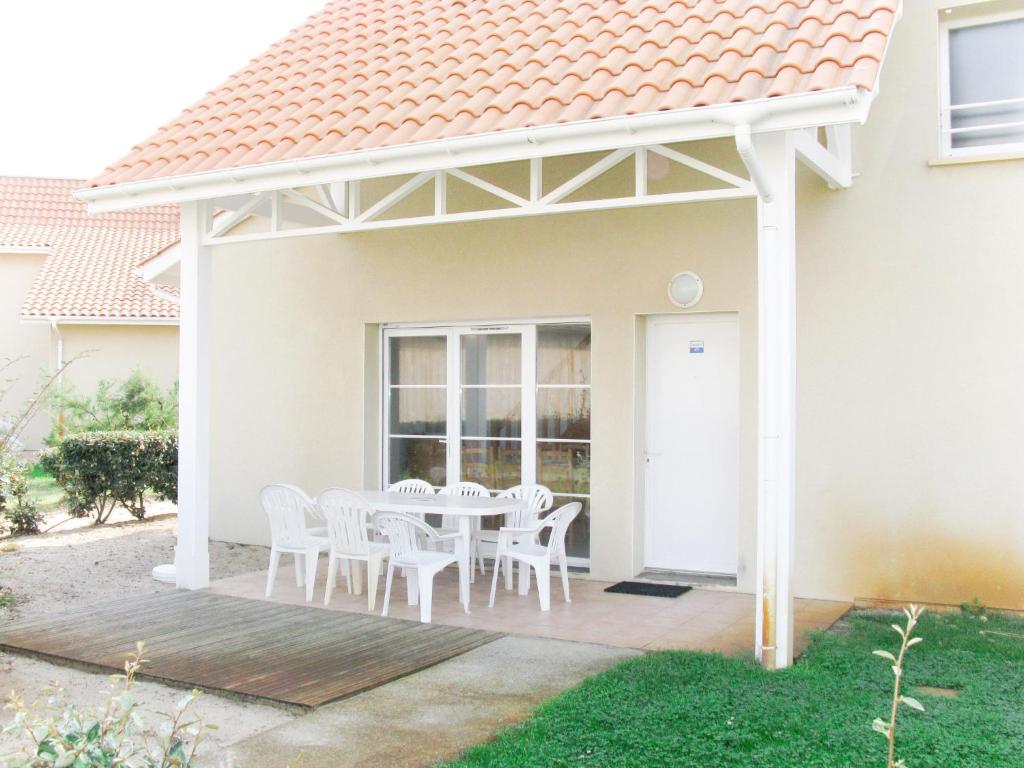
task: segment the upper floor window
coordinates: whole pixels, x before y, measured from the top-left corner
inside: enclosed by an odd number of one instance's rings
[[[941,32],[943,82],[942,146],[945,156],[988,154],[1024,151],[1024,12],[944,19]]]

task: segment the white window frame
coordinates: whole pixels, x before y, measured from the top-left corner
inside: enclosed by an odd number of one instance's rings
[[[521,481],[524,485],[537,482],[537,448],[543,443],[575,443],[592,445],[592,434],[590,440],[537,440],[537,395],[541,386],[536,382],[537,327],[543,325],[580,324],[593,325],[590,317],[561,317],[507,321],[489,321],[453,323],[409,323],[381,324],[379,344],[380,395],[379,400],[380,457],[379,488],[386,489],[390,475],[390,367],[389,338],[420,336],[446,336],[448,345],[446,386],[448,414],[460,414],[462,385],[460,365],[461,337],[467,335],[521,333],[521,373],[523,388],[520,443],[524,446],[532,444],[535,450],[522,450]],[[444,439],[446,446],[446,472],[449,482],[461,476],[461,417],[449,418],[448,434]],[[592,518],[592,474],[590,494],[555,493],[557,497],[590,501]],[[590,558],[568,557],[569,565],[589,569]],[[573,387],[591,389],[592,383]],[[555,388],[561,385],[544,385],[544,388]]]
[[[949,38],[951,30],[1024,19],[1024,9],[1010,11],[972,14],[963,18],[944,18],[940,15],[939,34],[939,65],[940,107],[939,136],[941,157],[948,158],[983,157],[987,156],[1013,154],[1024,154],[1024,141],[973,147],[953,148],[952,143],[952,129],[951,76],[949,50]],[[984,103],[990,105],[1020,103],[1024,104],[1024,97]],[[970,106],[982,106],[980,103],[971,105],[957,105],[961,109]]]

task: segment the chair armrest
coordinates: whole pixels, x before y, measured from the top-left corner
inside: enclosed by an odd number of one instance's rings
[[[438,533],[433,529],[431,529],[430,537],[434,540],[458,540],[462,538],[462,534],[457,532],[453,533],[443,534]]]

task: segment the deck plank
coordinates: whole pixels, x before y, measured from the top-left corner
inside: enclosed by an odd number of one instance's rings
[[[0,627],[0,650],[29,653],[68,662],[120,671],[138,641],[146,641],[146,663],[139,678],[230,693],[309,709],[367,690],[461,654],[499,638],[499,633],[270,602],[209,593],[179,591],[116,600],[53,616],[16,622]]]

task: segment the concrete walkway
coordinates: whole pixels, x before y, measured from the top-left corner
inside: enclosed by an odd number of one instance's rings
[[[370,765],[397,768],[428,766],[455,757],[469,747],[493,737],[499,730],[523,719],[541,702],[624,659],[639,653],[631,649],[547,639],[508,636],[430,668],[337,703],[325,705],[303,716],[243,740],[229,749],[222,762],[253,768],[285,768],[302,753],[301,768],[344,768]]]

